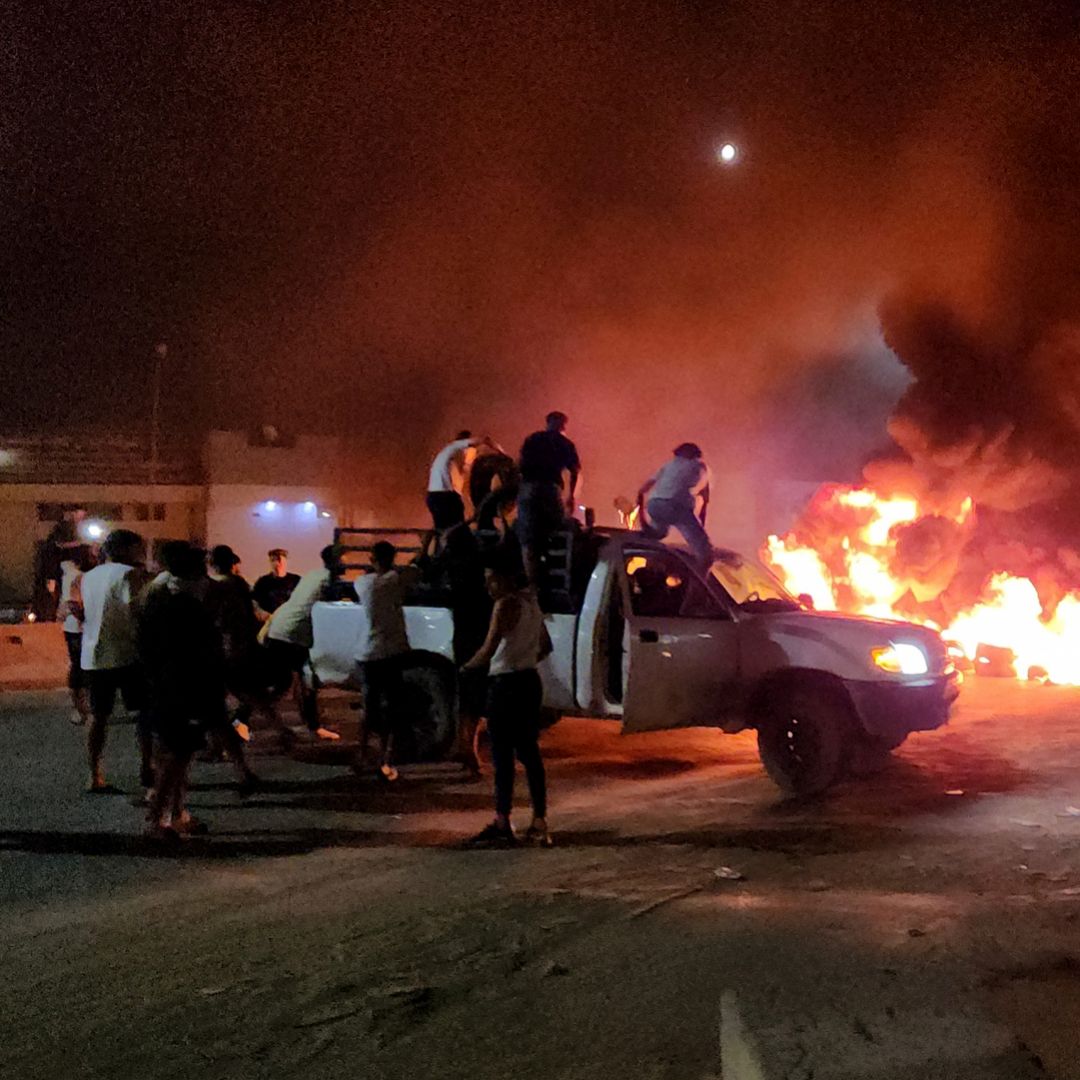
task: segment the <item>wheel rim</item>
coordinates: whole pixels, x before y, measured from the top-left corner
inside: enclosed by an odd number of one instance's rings
[[[786,770],[795,775],[814,769],[820,760],[820,749],[813,725],[793,712],[779,723],[776,742],[777,748],[782,754]]]

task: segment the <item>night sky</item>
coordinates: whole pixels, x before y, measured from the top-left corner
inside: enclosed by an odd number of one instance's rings
[[[168,341],[167,424],[173,432],[268,420],[294,429],[344,431],[383,491],[413,483],[429,453],[461,425],[485,428],[512,445],[552,407],[569,411],[577,440],[609,489],[627,475],[627,490],[677,442],[692,437],[718,458],[767,460],[814,474],[853,466],[885,441],[884,423],[911,374],[917,379],[898,408],[928,440],[927,453],[1012,426],[1003,454],[1040,454],[1072,467],[1080,418],[1076,328],[1080,226],[1080,42],[1074,3],[772,3],[469,4],[93,3],[82,0],[16,9],[2,32],[3,285],[0,431],[145,426],[153,344]],[[745,150],[735,167],[719,167],[712,154],[725,137]]]

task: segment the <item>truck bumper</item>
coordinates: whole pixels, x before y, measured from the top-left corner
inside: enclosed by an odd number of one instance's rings
[[[927,680],[922,678],[917,682],[886,682],[850,681],[845,683],[862,726],[868,734],[892,746],[899,746],[910,732],[936,729],[947,722],[953,704],[959,694],[960,676],[955,670],[946,675]]]

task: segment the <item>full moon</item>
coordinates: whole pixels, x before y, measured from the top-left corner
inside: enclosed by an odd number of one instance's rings
[[[732,143],[726,142],[717,149],[717,157],[720,162],[724,164],[730,164],[734,162],[738,155],[738,148]]]

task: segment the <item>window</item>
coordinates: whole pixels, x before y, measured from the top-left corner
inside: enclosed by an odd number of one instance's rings
[[[147,503],[136,503],[133,507],[135,520],[141,522],[145,522],[150,520],[150,505]]]
[[[676,554],[663,552],[648,552],[628,555],[625,565],[632,609],[634,616],[658,618],[723,618],[727,614],[686,564]]]
[[[166,518],[166,505],[163,503],[155,503],[153,506],[153,521],[164,521]]]

